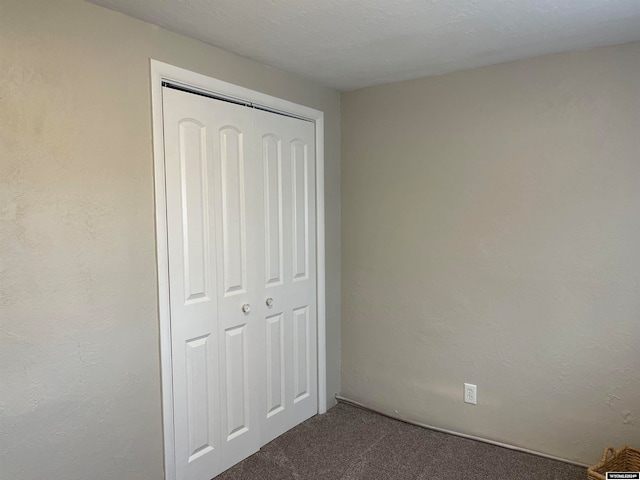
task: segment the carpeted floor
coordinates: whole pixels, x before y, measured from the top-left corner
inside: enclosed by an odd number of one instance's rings
[[[586,469],[556,461],[403,423],[365,410],[341,403],[323,415],[313,417],[265,446],[257,453],[218,476],[215,480],[285,480],[289,479],[358,480],[397,479],[445,480],[449,479],[482,480],[586,480]]]

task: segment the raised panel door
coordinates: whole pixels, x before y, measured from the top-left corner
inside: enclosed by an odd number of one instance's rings
[[[170,290],[175,453],[177,480],[208,480],[256,451],[259,447],[317,412],[315,217],[315,130],[312,123],[172,89],[163,88]]]
[[[263,280],[264,299],[261,316],[268,332],[266,338],[267,372],[266,379],[267,401],[262,411],[261,443],[264,444],[317,413],[316,289],[315,202],[315,128],[311,122],[261,111],[256,113],[258,130],[262,138],[264,201],[262,212],[266,247],[264,262],[266,275]]]

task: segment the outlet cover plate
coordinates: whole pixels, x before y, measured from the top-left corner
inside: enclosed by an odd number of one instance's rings
[[[464,383],[464,402],[475,405],[477,404],[477,386],[474,384]]]

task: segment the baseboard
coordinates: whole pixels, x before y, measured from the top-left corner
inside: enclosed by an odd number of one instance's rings
[[[397,415],[393,415],[377,410],[359,402],[338,395],[334,395],[337,401],[367,410],[381,415],[413,425],[424,428],[465,438],[482,442],[521,452],[530,454],[561,462],[583,467],[588,469],[588,465],[574,461],[531,450],[524,448],[484,438],[440,428],[403,418]]]

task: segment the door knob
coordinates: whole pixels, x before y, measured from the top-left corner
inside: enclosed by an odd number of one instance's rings
[[[245,313],[249,313],[251,309],[251,308],[250,304],[247,303],[242,305],[242,311]]]
[[[273,298],[269,297],[270,298],[267,298],[265,302],[268,307],[271,307],[273,304]]]

